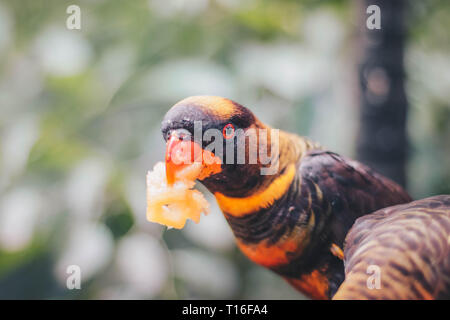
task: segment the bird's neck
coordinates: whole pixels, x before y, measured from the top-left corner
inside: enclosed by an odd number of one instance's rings
[[[292,186],[297,174],[297,168],[302,157],[309,151],[315,149],[320,149],[320,146],[303,137],[287,133],[279,130],[278,151],[275,157],[271,159],[271,163],[267,166],[277,167],[276,171],[272,174],[261,174],[262,165],[238,165],[218,179],[204,183],[215,196],[218,203],[223,212],[234,217],[242,217],[249,214],[256,213],[262,210],[271,208],[277,202],[286,194]]]
[[[331,210],[330,205],[324,201],[317,191],[302,187],[302,180],[298,168],[302,158],[308,151],[320,148],[315,144],[298,136],[282,133],[280,140],[279,173],[275,175],[262,177],[265,181],[257,188],[240,197],[226,195],[220,192],[214,192],[217,201],[233,231],[239,247],[246,256],[256,263],[271,269],[284,277],[293,285],[311,297],[318,299],[325,299],[329,297],[330,287],[330,274],[343,274],[343,262],[331,254],[328,247],[320,239],[327,216],[326,212]],[[328,269],[318,271],[318,267],[325,264]]]

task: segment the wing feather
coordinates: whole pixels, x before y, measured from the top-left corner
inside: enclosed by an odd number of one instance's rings
[[[441,195],[383,209],[358,219],[346,237],[344,250],[345,258],[345,269],[346,277],[333,299],[450,299],[450,195]],[[374,277],[378,277],[378,286]]]

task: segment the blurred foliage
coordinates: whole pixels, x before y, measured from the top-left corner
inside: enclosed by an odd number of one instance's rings
[[[262,120],[280,128],[310,136],[335,151],[352,157],[357,125],[354,48],[357,10],[353,1],[189,0],[101,0],[89,1],[35,0],[2,0],[0,7],[0,298],[283,298],[302,299],[301,295],[272,273],[252,264],[236,249],[231,232],[217,207],[197,225],[191,223],[182,231],[166,230],[145,220],[145,174],[164,154],[164,145],[159,129],[161,119],[169,107],[186,96],[203,94],[227,96],[251,108]],[[448,1],[416,1],[411,4],[406,64],[410,105],[409,128],[411,140],[411,156],[409,172],[410,191],[418,198],[438,193],[450,193],[450,77],[444,71],[450,68],[449,41],[450,6]],[[66,9],[71,3],[81,6],[82,30],[66,30]],[[82,290],[66,290],[67,265],[79,265],[82,270]]]

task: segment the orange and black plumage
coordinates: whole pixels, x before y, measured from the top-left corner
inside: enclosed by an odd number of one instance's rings
[[[279,153],[271,153],[271,163],[278,163],[276,174],[270,175],[260,175],[260,169],[267,165],[259,162],[239,164],[235,161],[226,161],[226,154],[220,154],[224,159],[219,170],[211,171],[200,180],[214,195],[236,238],[237,243],[242,252],[251,260],[274,271],[307,296],[316,299],[329,299],[336,293],[350,271],[344,268],[344,241],[356,219],[383,208],[410,202],[411,198],[400,186],[360,163],[326,150],[306,138],[280,131],[277,141]],[[236,129],[261,131],[265,129],[269,133],[273,129],[257,119],[251,111],[237,103],[221,97],[195,96],[181,101],[169,110],[162,123],[162,131],[166,140],[177,140],[182,135],[184,140],[193,139],[194,121],[201,121],[203,131],[212,128],[221,130],[231,123]],[[354,241],[345,248],[346,256],[358,244]],[[176,166],[166,163],[168,170],[177,170]],[[240,141],[234,140],[234,147],[238,149]],[[251,150],[245,145],[246,157]],[[205,143],[197,141],[203,149]]]

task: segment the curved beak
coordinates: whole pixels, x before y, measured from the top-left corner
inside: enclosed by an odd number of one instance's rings
[[[176,182],[177,178],[187,178],[190,180],[203,179],[211,175],[221,171],[221,162],[220,158],[216,157],[212,152],[202,149],[198,143],[190,140],[181,140],[174,132],[167,141],[166,146],[166,151],[165,160],[167,184],[172,185]],[[185,172],[189,171],[189,178],[181,171]],[[184,170],[188,168],[192,168],[192,170]]]
[[[180,140],[174,135],[172,135],[166,144],[166,153],[165,157],[166,173],[166,178],[169,185],[172,185],[175,181],[175,175],[176,167],[172,161],[172,152],[174,148],[174,147]]]

